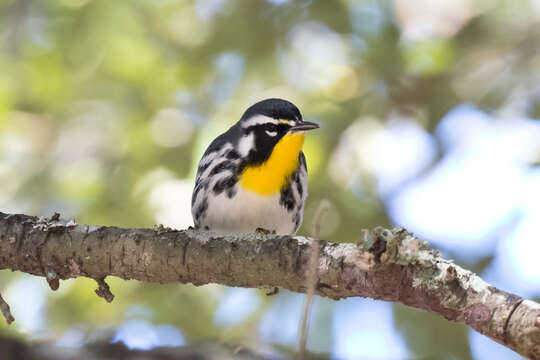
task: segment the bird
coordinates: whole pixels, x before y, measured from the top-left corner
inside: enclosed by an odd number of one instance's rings
[[[256,103],[249,107],[235,124],[212,141],[204,153],[198,165],[191,205],[195,229],[208,230],[223,233],[270,233],[282,235],[296,234],[303,220],[304,205],[307,195],[307,170],[306,159],[302,150],[306,131],[319,128],[318,124],[304,120],[298,108],[292,103],[284,99],[270,98]]]

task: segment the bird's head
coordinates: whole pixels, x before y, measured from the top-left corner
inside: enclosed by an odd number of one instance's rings
[[[303,120],[302,116],[298,108],[290,102],[282,99],[273,98],[261,101],[253,105],[247,109],[238,123],[240,136],[238,146],[238,150],[241,155],[246,161],[248,165],[255,165],[263,163],[269,158],[273,151],[280,147],[281,157],[287,152],[293,159],[297,157],[303,143],[305,131],[320,128],[317,124]]]

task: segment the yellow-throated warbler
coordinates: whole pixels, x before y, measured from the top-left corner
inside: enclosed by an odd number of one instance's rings
[[[279,234],[295,234],[302,222],[304,205],[307,194],[307,171],[305,158],[302,149],[305,131],[318,128],[318,124],[303,121],[301,113],[295,105],[283,99],[266,99],[249,107],[238,122],[227,131],[216,138],[210,145],[199,162],[195,186],[192,197],[192,215],[197,228],[222,232],[253,232],[260,228]]]

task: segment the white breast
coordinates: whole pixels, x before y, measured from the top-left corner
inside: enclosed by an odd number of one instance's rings
[[[217,196],[212,196],[208,197],[208,206],[206,214],[201,225],[203,228],[207,226],[214,231],[221,232],[253,232],[258,228],[262,228],[270,231],[274,231],[278,234],[290,234],[295,233],[296,229],[294,218],[297,212],[296,211],[288,212],[279,204],[280,197],[279,193],[269,196],[262,196],[248,190],[243,189],[241,185],[237,184],[237,194],[230,199],[224,192]]]

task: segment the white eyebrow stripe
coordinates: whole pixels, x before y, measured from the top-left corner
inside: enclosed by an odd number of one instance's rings
[[[270,123],[278,125],[280,123],[279,120],[274,119],[263,115],[256,115],[242,122],[242,128],[247,128],[251,126]]]

